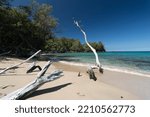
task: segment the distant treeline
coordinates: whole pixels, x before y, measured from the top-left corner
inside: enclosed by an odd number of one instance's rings
[[[18,56],[25,56],[29,54],[31,52],[36,51],[40,49],[44,51],[51,52],[81,52],[86,51],[84,52],[89,52],[90,50],[85,44],[81,44],[79,40],[66,38],[60,38],[58,39],[56,34],[54,33],[58,23],[58,20],[51,15],[52,10],[52,6],[48,4],[40,4],[34,0],[32,0],[31,4],[28,6],[24,6],[12,7],[9,2],[13,0],[0,0],[0,53],[6,52],[11,50],[11,53]],[[98,51],[105,51],[104,45],[100,42],[97,43],[95,42],[90,44]]]
[[[57,52],[61,53],[70,52],[91,52],[91,49],[86,45],[88,44],[81,44],[79,40],[77,39],[71,39],[63,37],[64,38],[61,38],[49,39],[46,44],[45,49],[45,50],[49,51],[53,53],[57,53]],[[101,52],[105,52],[105,50],[104,45],[100,42],[93,42],[89,44],[93,45],[91,46],[93,47],[97,50],[95,51]]]

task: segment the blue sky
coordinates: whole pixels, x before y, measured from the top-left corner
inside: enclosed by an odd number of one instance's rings
[[[60,37],[63,37],[61,36],[73,38],[80,39],[83,44],[85,42],[81,33],[76,27],[73,23],[73,18],[74,18],[79,21],[81,21],[81,25],[84,30],[86,31],[87,35],[89,41],[99,41],[103,42],[105,46],[107,51],[150,51],[150,0],[37,0],[38,2],[43,3],[48,3],[52,5],[53,7],[53,11],[52,15],[58,19],[59,23],[59,24],[57,29],[59,33],[55,34]],[[16,6],[19,5],[28,5],[30,2],[30,0],[14,0],[12,4]]]

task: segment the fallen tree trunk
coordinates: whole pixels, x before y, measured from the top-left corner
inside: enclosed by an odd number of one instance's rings
[[[11,93],[0,99],[11,100],[17,100],[25,97],[32,93],[45,83],[50,82],[59,78],[62,76],[62,71],[56,70],[58,71],[55,71],[49,75],[47,76],[43,76],[45,72],[46,72],[48,68],[51,64],[51,63],[49,60],[47,63],[39,73],[37,76],[37,78],[32,82],[28,84],[24,87],[20,89],[18,89],[18,90]]]
[[[22,62],[18,64],[8,67],[1,71],[0,70],[0,75],[6,72],[7,70],[14,69],[18,68],[18,66],[28,61],[38,54],[39,53],[42,51],[40,50],[38,51],[34,54]]]

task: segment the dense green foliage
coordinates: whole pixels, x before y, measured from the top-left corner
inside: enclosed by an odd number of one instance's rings
[[[79,40],[75,39],[63,38],[65,37],[57,39],[56,38],[54,39],[49,39],[47,42],[46,47],[45,45],[45,50],[49,51],[47,52],[54,52],[52,53],[60,52],[58,53],[71,52],[91,52],[91,49],[85,44],[81,44]],[[93,45],[91,46],[93,47],[97,50],[95,51],[101,52],[105,52],[105,49],[102,43],[101,42],[95,43],[97,42],[94,42],[89,44]]]
[[[6,51],[10,51],[10,50],[15,54],[21,56],[27,55],[29,52],[38,50],[39,49],[44,49],[45,44],[46,40],[53,37],[53,30],[56,26],[57,22],[56,21],[53,17],[50,16],[50,14],[52,10],[52,6],[51,6],[47,4],[41,4],[41,5],[34,1],[32,3],[30,6],[20,6],[16,8],[6,7],[6,6],[8,2],[7,0],[6,3],[3,1],[1,1],[0,12],[0,52]]]
[[[27,6],[21,6],[15,7],[15,8],[10,6],[9,1],[12,1],[10,0],[0,0],[0,53],[6,52],[11,50],[11,53],[16,55],[19,56],[23,56],[27,55],[31,52],[41,49],[48,52],[61,52],[59,53],[68,52],[84,52],[82,51],[88,52],[90,51],[89,47],[88,47],[84,44],[82,45],[79,40],[66,38],[59,38],[59,39],[54,37],[54,29],[56,28],[57,24],[57,20],[53,17],[51,15],[52,10],[52,6],[48,4],[40,4],[33,0],[32,1],[31,5]],[[102,43],[95,43],[95,42],[90,44],[98,51],[105,51],[104,47]]]
[[[47,45],[45,47],[46,50],[54,53],[57,52],[61,53],[68,52],[79,52],[83,51],[83,48],[79,40],[64,38],[55,39],[57,38],[53,39],[49,39],[47,42]]]

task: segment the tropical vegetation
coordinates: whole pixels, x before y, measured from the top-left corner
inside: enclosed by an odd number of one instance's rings
[[[79,40],[77,39],[72,39],[64,37],[58,39],[56,33],[55,35],[55,30],[57,26],[58,22],[58,20],[51,15],[52,11],[52,6],[49,4],[39,4],[37,1],[33,0],[31,4],[27,6],[23,6],[13,7],[10,4],[11,0],[0,0],[0,53],[6,52],[11,50],[11,53],[16,55],[19,56],[24,56],[28,55],[32,52],[40,49],[47,52],[59,53],[70,52],[88,52],[90,51],[89,47],[85,44],[81,44]],[[104,45],[100,42],[94,42],[90,44],[98,51],[105,51]]]

